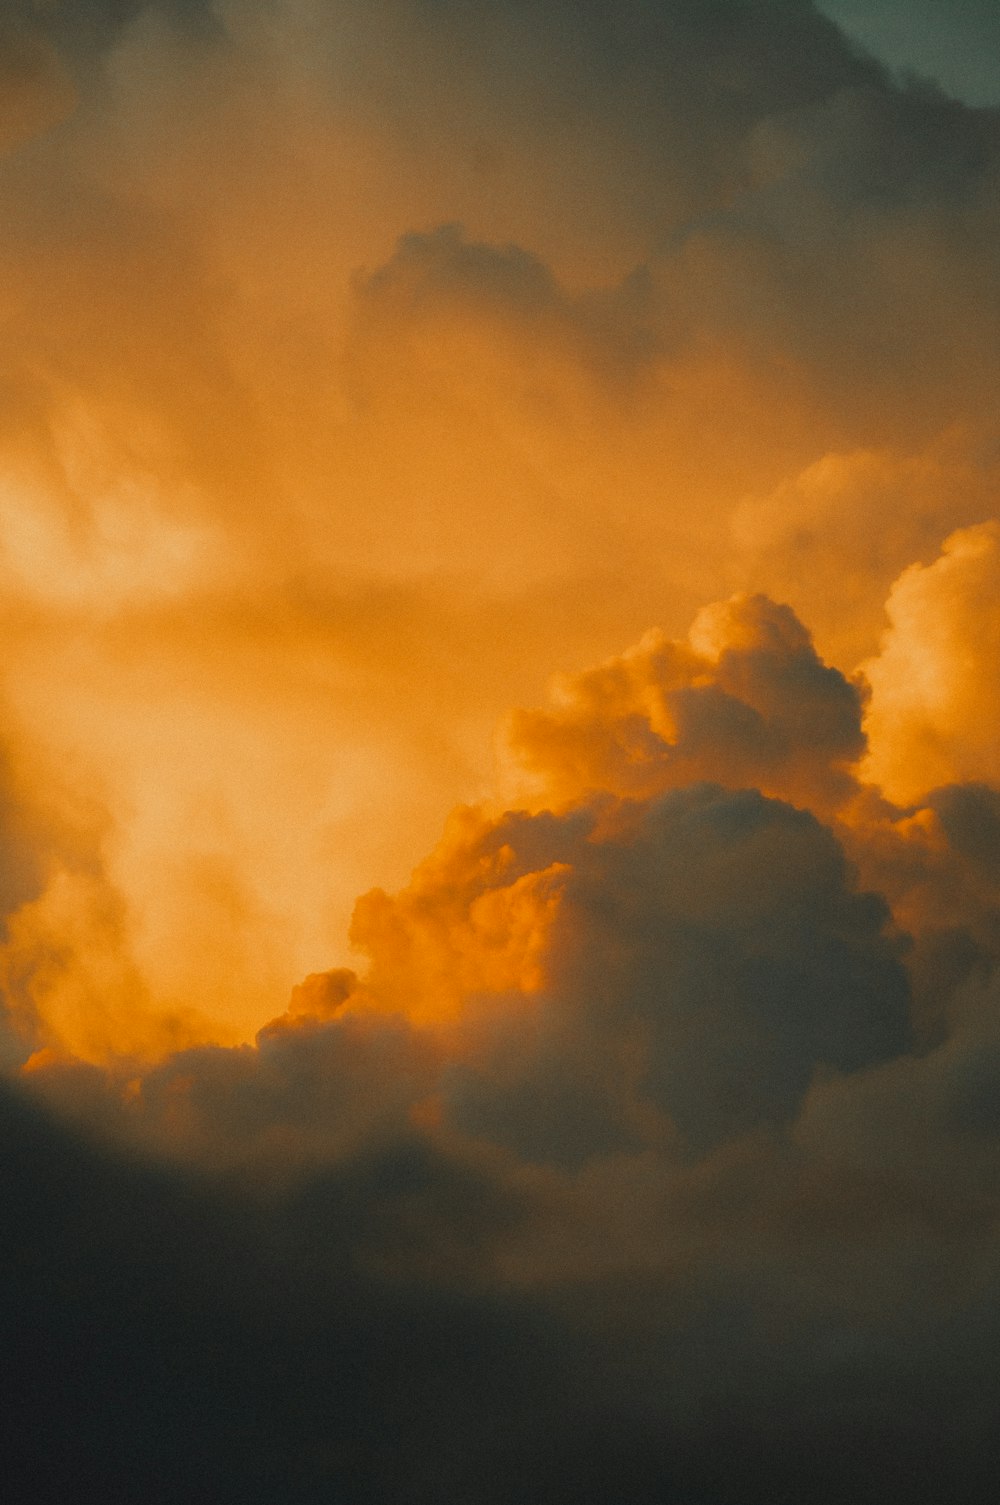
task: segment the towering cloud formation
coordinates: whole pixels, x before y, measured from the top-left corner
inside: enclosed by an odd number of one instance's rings
[[[1000,873],[997,719],[997,242],[1000,118],[871,58],[808,0],[89,0],[11,1],[0,23],[0,920],[3,1331],[10,1362],[2,1478],[19,1501],[110,1499],[417,1505],[720,1505],[984,1502],[995,1494]]]
[[[989,1498],[993,1410],[996,1022],[1000,793],[982,784],[949,784],[914,812],[897,809],[860,784],[862,693],[820,659],[794,613],[757,595],[706,608],[684,642],[651,633],[635,648],[563,684],[554,709],[514,717],[511,744],[528,759],[536,809],[461,809],[403,891],[367,893],[357,904],[352,935],[367,965],[309,976],[252,1046],[187,1048],[151,1066],[124,1055],[99,1068],[39,1051],[22,1080],[92,1141],[67,1156],[67,1134],[12,1100],[9,1129],[32,1162],[8,1161],[8,1204],[18,1208],[6,1254],[32,1270],[26,1304],[8,1319],[33,1382],[45,1383],[59,1424],[79,1436],[72,1467],[112,1488],[155,1466],[168,1494],[218,1476],[220,1497],[311,1499],[333,1488],[367,1499],[461,1498],[617,1501],[624,1479],[639,1498],[744,1503],[799,1491],[816,1500],[929,1499],[946,1484],[971,1503]],[[53,1306],[45,1267],[54,1238],[72,1252],[71,1287],[99,1320],[99,1349],[77,1355],[65,1295]],[[130,1439],[98,1454],[101,1413],[62,1373],[99,1374]],[[61,1158],[59,1219],[24,1188]],[[136,1339],[148,1289],[162,1290],[163,1319],[141,1345]],[[268,1425],[214,1428],[202,1418],[263,1411]],[[862,889],[844,845],[887,894]],[[65,1449],[54,1445],[43,1479],[63,1477]],[[87,1207],[95,1195],[114,1215],[97,1230]],[[177,1449],[142,1418],[155,1410]],[[124,1147],[160,1168],[119,1162]],[[175,1371],[199,1418],[191,1428]],[[164,1217],[188,1230],[176,1247]],[[211,1270],[224,1260],[224,1297]]]
[[[95,4],[9,7],[9,144],[0,175],[6,359],[0,454],[2,570],[12,755],[55,820],[53,892],[20,928],[18,974],[50,975],[50,911],[114,911],[125,997],[148,999],[131,1043],[252,1035],[297,977],[337,959],[354,894],[373,880],[399,884],[456,797],[477,799],[490,784],[489,730],[510,704],[534,702],[550,666],[601,660],[657,620],[675,636],[706,600],[762,590],[793,605],[843,671],[877,652],[885,592],[902,568],[992,512],[997,121],[923,86],[898,84],[807,4],[457,4]],[[93,1056],[124,1042],[118,1026],[77,1028],[65,993],[48,1005],[54,1034]],[[772,723],[748,780],[770,790],[783,729]],[[74,996],[91,996],[92,959],[59,966]],[[696,762],[689,725],[676,743],[674,783]],[[789,765],[777,794],[813,797]],[[703,773],[729,782],[719,749]],[[704,717],[710,696],[673,698]]]

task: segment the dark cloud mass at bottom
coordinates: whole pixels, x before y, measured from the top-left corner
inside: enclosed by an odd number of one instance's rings
[[[97,1153],[8,1089],[0,1106],[6,1149],[3,1170],[4,1479],[9,1498],[27,1502],[103,1499],[329,1502],[553,1502],[762,1505],[767,1501],[985,1501],[991,1497],[997,1453],[996,1309],[988,1287],[929,1320],[916,1289],[948,1278],[945,1271],[906,1269],[892,1322],[880,1326],[817,1302],[816,1281],[837,1240],[821,1256],[802,1230],[782,1272],[762,1271],[743,1229],[731,1265],[718,1249],[674,1291],[660,1276],[593,1278],[519,1296],[472,1272],[466,1280],[378,1271],[380,1255],[396,1258],[408,1204],[431,1200],[474,1246],[496,1215],[487,1183],[470,1213],[468,1174],[413,1140],[304,1181],[268,1206],[228,1189]],[[811,1198],[795,1167],[749,1160],[729,1172],[768,1202]],[[986,1236],[966,1208],[966,1222],[938,1231],[936,1256],[947,1262],[955,1237]],[[927,1238],[926,1208],[899,1208],[900,1228]],[[834,1195],[850,1218],[851,1186]]]

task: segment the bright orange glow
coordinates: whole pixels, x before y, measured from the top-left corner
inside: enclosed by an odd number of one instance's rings
[[[6,756],[31,845],[34,880],[12,897],[0,968],[25,1049],[160,1055],[184,1043],[250,1041],[304,977],[360,963],[374,933],[381,959],[407,951],[420,995],[392,1002],[419,1022],[453,1017],[470,991],[533,993],[546,985],[546,940],[561,898],[559,865],[492,885],[448,920],[448,887],[425,862],[389,914],[371,890],[399,891],[458,801],[567,805],[595,790],[638,799],[701,779],[754,787],[845,821],[859,775],[904,802],[949,779],[995,777],[996,524],[997,456],[989,441],[996,385],[978,260],[955,279],[939,222],[844,211],[823,199],[824,164],[860,126],[821,80],[812,111],[764,110],[735,150],[728,118],[691,134],[695,97],[656,100],[656,127],[566,80],[560,130],[526,57],[493,17],[526,81],[512,92],[481,58],[459,82],[406,10],[343,8],[332,53],[309,7],[222,6],[226,46],[210,47],[150,15],[116,32],[82,103],[53,47],[28,35],[0,126],[6,241],[0,271],[12,355],[0,442],[0,575]],[[870,685],[867,762],[847,680],[862,664]],[[970,245],[985,209],[969,206]]]

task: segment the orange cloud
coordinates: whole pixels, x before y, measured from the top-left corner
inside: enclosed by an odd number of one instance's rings
[[[514,737],[543,797],[565,802],[592,786],[642,796],[704,777],[831,810],[848,796],[859,751],[856,692],[844,676],[872,649],[888,579],[944,532],[979,515],[995,481],[992,424],[996,145],[985,115],[899,85],[815,18],[751,7],[732,29],[675,9],[625,8],[608,31],[547,4],[516,20],[504,6],[428,11],[341,2],[332,13],[241,4],[20,8],[10,47],[10,133],[0,171],[6,374],[0,409],[0,561],[11,750],[27,808],[47,811],[61,832],[42,846],[74,887],[98,875],[120,912],[121,977],[134,977],[138,1011],[213,1020],[219,1037],[251,1039],[300,976],[352,960],[345,937],[356,892],[399,887],[455,801],[479,801],[495,785],[490,730],[510,706],[536,704],[552,664],[609,663],[567,687],[568,704],[516,720]],[[818,655],[778,608],[762,609],[746,642],[732,606],[714,644],[682,636],[699,605],[731,595],[785,599],[817,633]],[[523,961],[498,960],[491,985],[532,973],[532,923],[524,919]],[[610,660],[654,620],[664,637]]]
[[[855,789],[850,771],[863,752],[860,692],[838,672],[820,662],[808,634],[791,611],[761,596],[743,596],[703,609],[685,641],[673,642],[654,630],[626,653],[576,677],[557,681],[555,710],[516,713],[510,724],[510,748],[537,779],[539,796],[565,803],[594,788],[639,797],[705,779],[736,787],[752,786],[773,795],[822,808],[844,801]]]
[[[890,623],[879,655],[863,665],[873,690],[866,723],[871,747],[866,773],[900,803],[911,803],[936,786],[966,780],[995,779],[1000,761],[1000,744],[996,731],[1000,710],[996,665],[1000,648],[1000,524],[991,522],[958,531],[945,540],[941,556],[929,565],[911,565],[895,583],[886,608]]]
[[[70,1477],[99,1498],[195,1498],[211,1478],[239,1499],[535,1499],[878,1502],[908,1489],[967,1502],[995,1495],[995,1406],[997,1177],[1000,1170],[998,656],[997,433],[998,116],[886,71],[806,3],[327,0],[13,0],[0,23],[0,944],[3,1257],[2,1324],[17,1355],[12,1498],[63,1497]]]

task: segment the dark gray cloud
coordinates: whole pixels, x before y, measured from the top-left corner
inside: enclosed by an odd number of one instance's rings
[[[5,1219],[2,1236],[5,1436],[3,1459],[7,1484],[24,1502],[128,1494],[163,1503],[204,1493],[223,1501],[427,1499],[496,1498],[491,1476],[514,1484],[518,1463],[529,1469],[531,1450],[544,1448],[540,1401],[549,1385],[565,1390],[548,1323],[523,1304],[470,1299],[430,1282],[395,1282],[352,1270],[356,1210],[363,1209],[362,1246],[373,1216],[372,1188],[383,1183],[382,1208],[422,1193],[430,1182],[455,1209],[469,1196],[467,1178],[447,1189],[448,1169],[427,1167],[404,1146],[345,1175],[316,1181],[295,1200],[269,1212],[229,1193],[99,1156],[5,1093],[3,1102]],[[477,1480],[475,1455],[492,1461],[484,1481]],[[514,1433],[529,1449],[518,1461]]]
[[[540,864],[568,863],[561,907],[550,938],[549,997],[539,998],[529,1029],[518,1018],[492,1042],[477,1072],[453,1068],[461,1122],[528,1155],[576,1163],[596,1154],[678,1134],[681,1150],[701,1153],[751,1130],[792,1120],[814,1076],[825,1069],[846,1072],[905,1052],[909,1043],[908,984],[893,946],[881,933],[889,913],[880,899],[851,892],[845,861],[832,837],[809,815],[752,793],[727,794],[710,786],[698,786],[610,816],[611,835],[592,828],[570,845],[556,829]],[[538,838],[513,818],[492,832],[483,854],[499,842],[520,857],[522,831],[530,848]]]
[[[353,371],[363,376],[366,360],[379,362],[373,385],[384,380],[386,361],[404,365],[415,357],[406,345],[438,330],[460,326],[463,339],[474,336],[557,355],[592,372],[595,379],[629,391],[661,350],[650,281],[641,268],[616,288],[573,295],[560,286],[549,267],[536,256],[515,245],[494,246],[470,241],[459,225],[447,225],[426,233],[412,233],[401,239],[392,258],[373,273],[355,282],[356,306],[350,357]]]
[[[219,35],[221,31],[214,0],[40,0],[8,0],[9,7],[22,21],[47,34],[72,53],[110,46],[124,29],[144,15],[159,15],[196,35]]]
[[[130,1493],[164,1503],[208,1489],[218,1501],[405,1501],[614,1505],[623,1495],[655,1505],[754,1505],[799,1494],[826,1505],[849,1498],[873,1505],[889,1492],[912,1505],[950,1495],[970,1505],[989,1499],[996,1460],[995,1287],[984,1246],[995,1205],[952,1192],[931,1203],[890,1184],[761,1145],[710,1170],[662,1184],[653,1222],[668,1263],[651,1267],[621,1244],[605,1250],[605,1272],[558,1279],[527,1289],[498,1275],[495,1260],[524,1226],[557,1228],[564,1247],[587,1236],[570,1199],[505,1184],[501,1170],[464,1161],[410,1136],[350,1158],[273,1199],[99,1152],[5,1091],[2,1258],[8,1276],[0,1303],[5,1341],[5,1476],[24,1502]],[[626,1200],[655,1191],[647,1172],[617,1190]]]
[[[950,842],[963,858],[971,862],[994,887],[1000,885],[1000,791],[987,785],[969,783],[944,787],[931,793],[928,803],[937,815]]]

